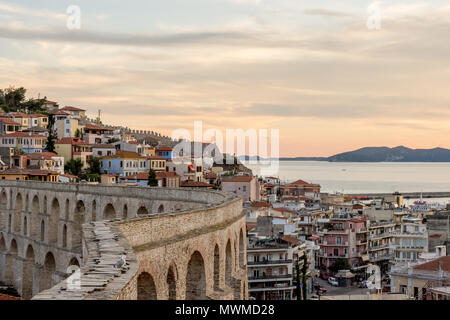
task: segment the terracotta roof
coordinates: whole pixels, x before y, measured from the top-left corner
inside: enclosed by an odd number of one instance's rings
[[[439,271],[439,266],[441,267],[442,271],[446,272],[450,272],[450,256],[445,256],[438,258],[426,263],[421,264],[413,267],[414,270],[435,271]]]
[[[119,178],[122,180],[148,180],[148,175],[150,174],[143,172],[145,173],[140,173],[133,175],[131,175]]]
[[[267,202],[259,201],[253,201],[255,202],[251,202],[251,206],[254,207],[265,207],[270,208],[271,206],[271,204]]]
[[[288,236],[284,236],[280,239],[286,242],[290,243],[294,245],[302,241],[298,239],[293,237]]]
[[[290,185],[309,185],[311,184],[307,182],[300,179],[294,182],[290,183]]]
[[[29,116],[29,115],[22,112],[14,112],[10,113],[11,116],[15,118],[28,118]]]
[[[0,118],[0,121],[4,123],[5,124],[15,125],[20,126],[20,124],[9,118]]]
[[[64,106],[66,107],[61,108],[61,110],[74,111],[86,111],[86,110],[71,106]]]
[[[185,181],[181,182],[181,187],[212,187],[214,186],[210,184],[205,182],[191,181]]]
[[[172,148],[167,146],[158,146],[157,149],[157,151],[172,151]]]
[[[246,225],[246,229],[247,231],[251,231],[251,230],[255,229],[255,225],[247,224]]]
[[[49,152],[39,152],[41,153],[37,153],[25,154],[26,157],[30,159],[40,159],[44,158],[46,159],[50,159],[53,157],[62,157],[55,153]]]
[[[29,117],[34,118],[47,117],[46,115],[37,113],[35,114],[30,114]]]
[[[145,158],[152,160],[165,160],[167,159],[159,156],[148,156]]]
[[[236,177],[226,178],[228,179],[223,179],[222,182],[251,182],[253,179],[253,177],[247,176],[234,176]]]
[[[1,135],[0,138],[4,138],[11,137],[11,138],[16,137],[21,138],[21,137],[25,138],[26,137],[41,138],[45,138],[45,136],[36,134],[31,134],[24,132],[16,132],[14,133],[7,134],[5,135]]]
[[[49,112],[54,115],[64,115],[68,116],[70,114],[68,113],[67,113],[61,110],[56,110]]]
[[[85,125],[85,130],[97,130],[110,131],[114,131],[114,130],[109,128],[103,127],[93,124],[88,123],[86,124]]]
[[[280,212],[283,212],[294,213],[294,214],[298,212],[289,209],[283,208],[272,208],[272,210]]]

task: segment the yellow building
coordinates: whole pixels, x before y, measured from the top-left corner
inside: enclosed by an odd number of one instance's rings
[[[162,157],[156,156],[150,156],[146,158],[148,158],[150,166],[150,168],[156,171],[166,171],[166,159]]]
[[[31,180],[35,181],[54,182],[58,182],[59,178],[58,179],[59,173],[46,170],[32,169],[26,169],[12,168],[0,172],[0,180]]]
[[[67,118],[65,119],[61,119],[56,121],[57,127],[57,135],[58,139],[67,138],[72,138],[76,137],[76,134],[77,130],[82,130],[82,126],[79,125],[79,123],[78,119],[73,119]]]
[[[71,160],[81,159],[83,163],[83,169],[88,166],[87,162],[92,155],[92,147],[88,144],[84,142],[79,138],[63,138],[56,141],[55,144],[55,152],[59,155],[64,157],[66,163]]]

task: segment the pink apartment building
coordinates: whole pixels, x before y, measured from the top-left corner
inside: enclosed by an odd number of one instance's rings
[[[319,241],[320,249],[318,257],[318,262],[322,269],[328,268],[333,265],[337,258],[341,258],[346,259],[351,267],[356,267],[366,265],[369,260],[368,247],[368,227],[369,219],[365,218],[332,218],[330,221],[319,234],[320,239]]]

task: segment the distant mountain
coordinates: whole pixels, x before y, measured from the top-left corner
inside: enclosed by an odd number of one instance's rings
[[[394,148],[384,147],[367,147],[352,151],[338,154],[330,157],[304,157],[284,158],[280,158],[281,161],[316,161],[339,162],[450,162],[450,149],[439,148],[429,149],[413,149],[402,146],[399,146]]]
[[[333,162],[450,162],[450,150],[441,148],[427,149],[411,149],[403,146],[399,146],[394,148],[382,147],[367,147],[352,151],[339,154],[326,158],[326,161]]]

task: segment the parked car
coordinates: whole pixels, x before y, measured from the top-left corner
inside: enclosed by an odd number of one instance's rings
[[[329,277],[325,271],[321,271],[320,274],[320,278],[324,280],[327,280]]]
[[[328,279],[328,283],[333,286],[339,286],[339,284],[336,278],[332,277],[329,277]]]

